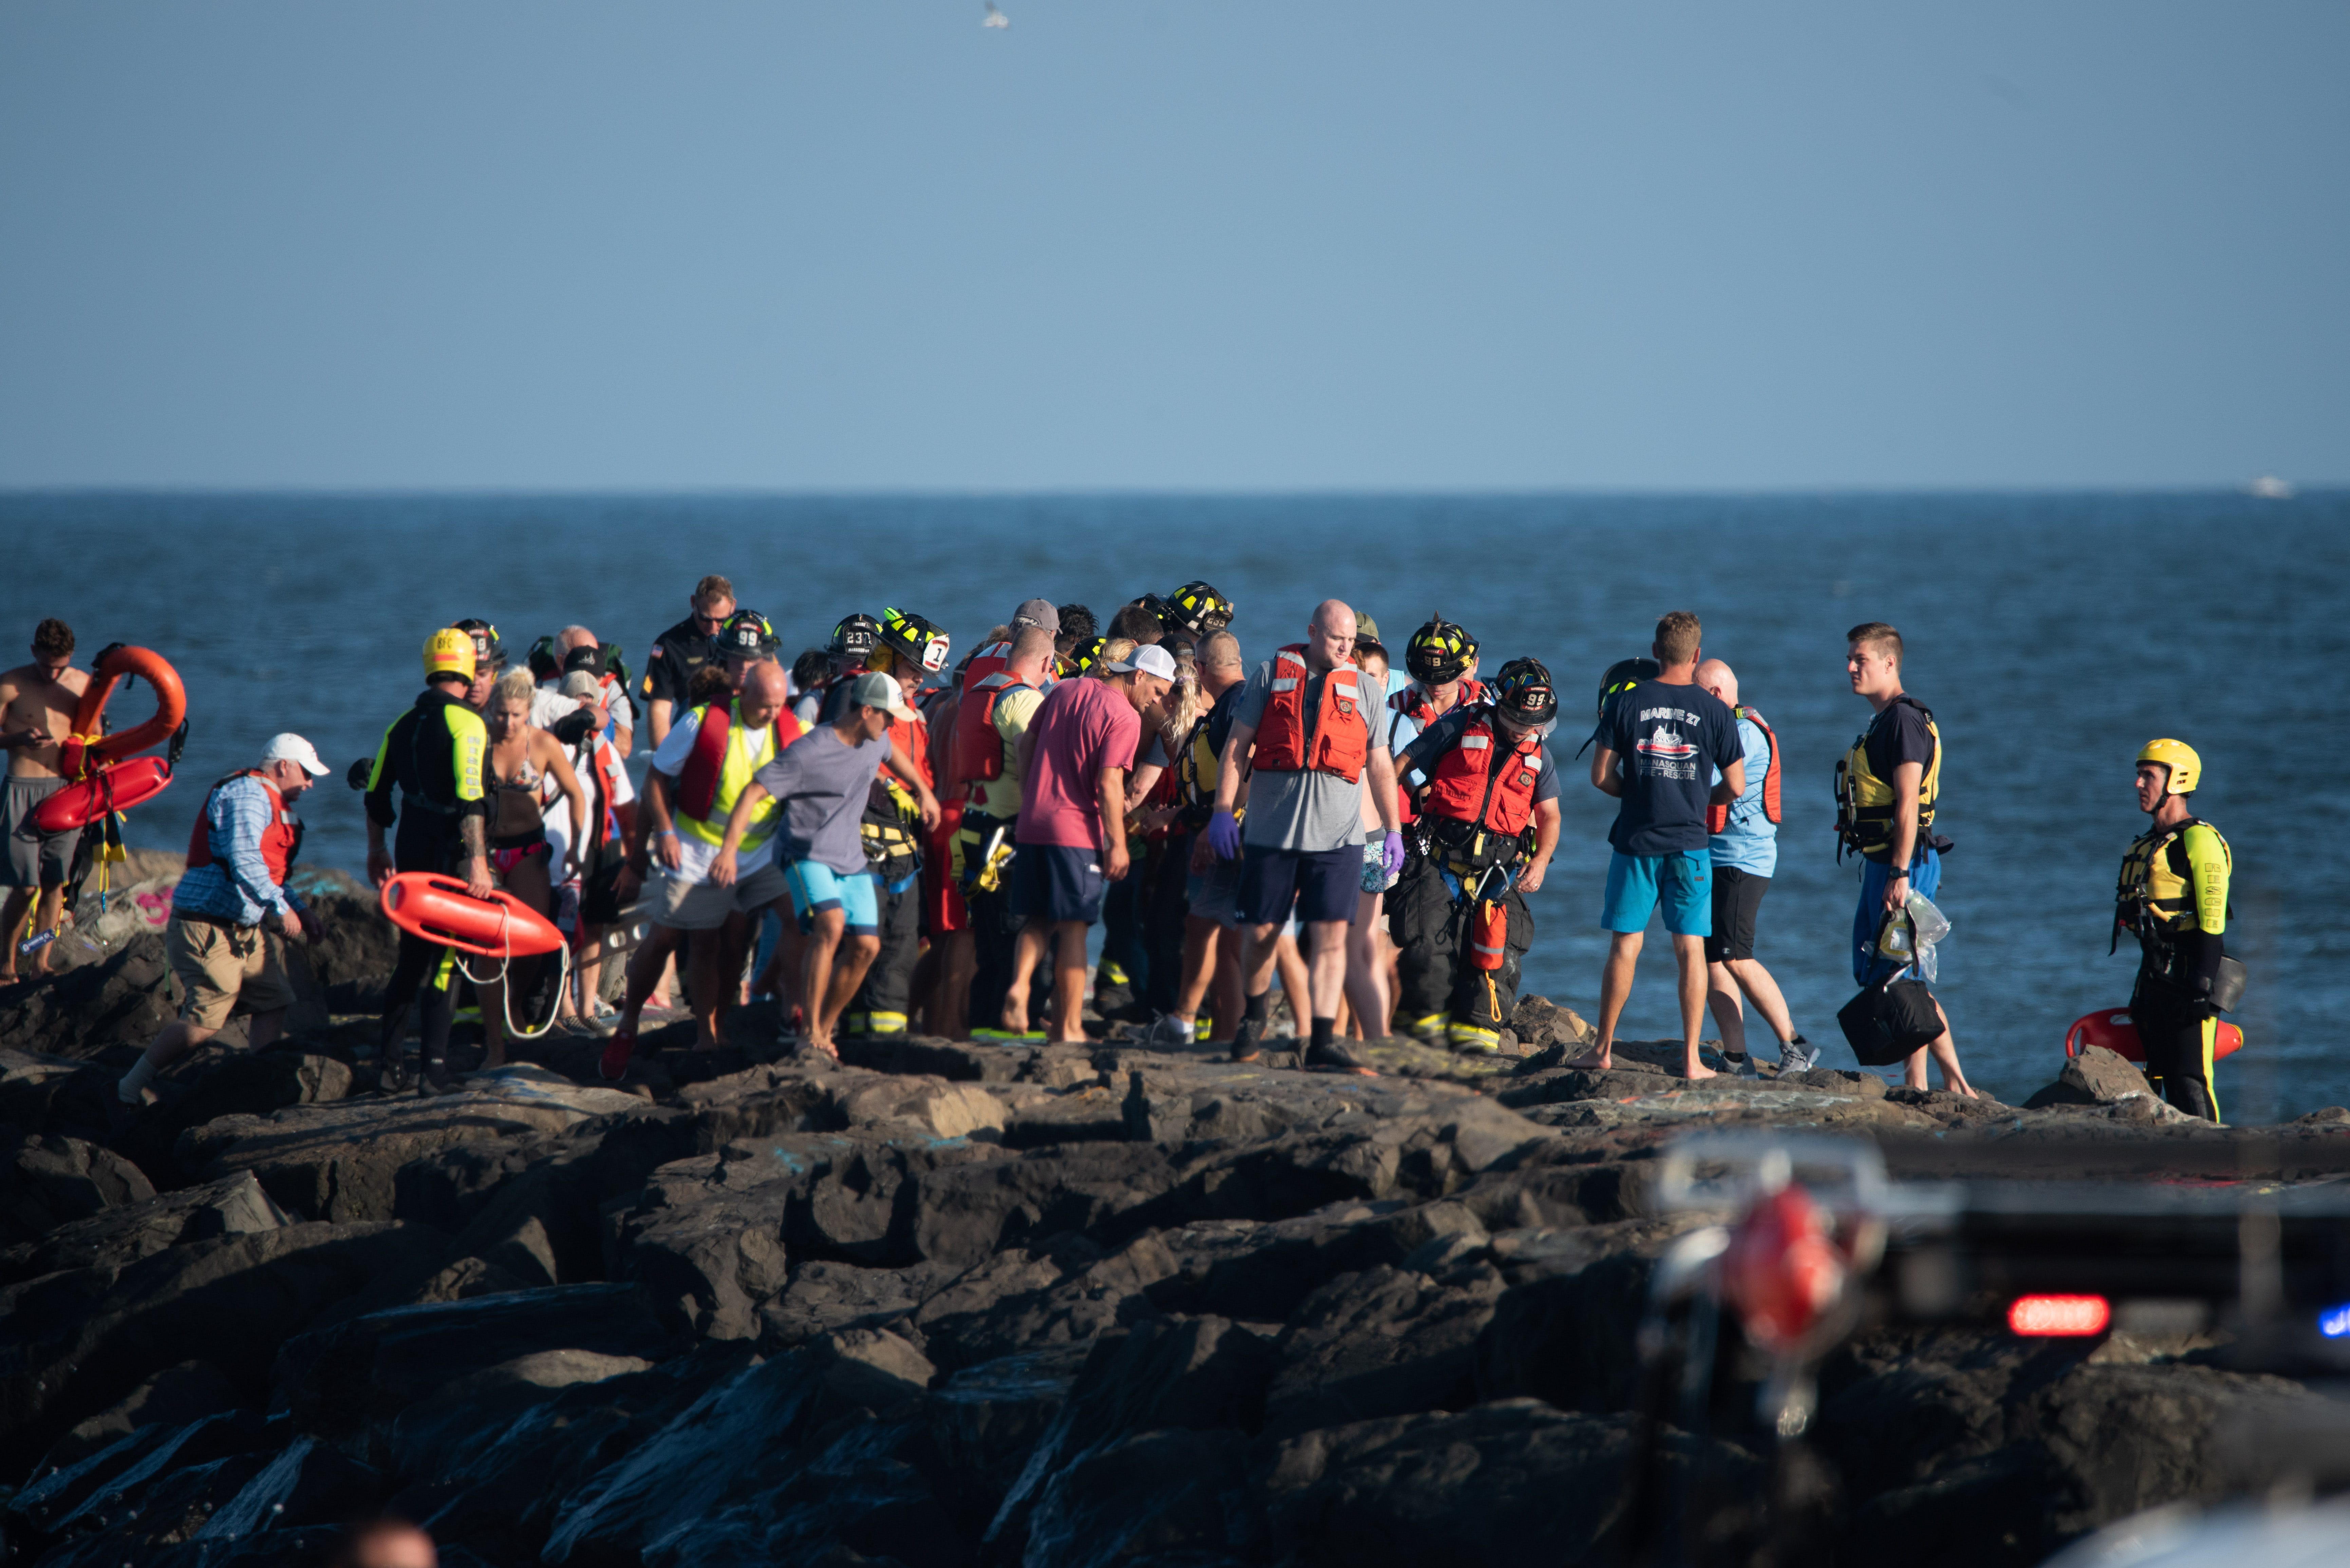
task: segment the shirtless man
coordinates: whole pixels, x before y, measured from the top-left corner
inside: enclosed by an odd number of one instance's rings
[[[0,674],[0,747],[9,757],[5,801],[0,801],[0,886],[7,889],[5,912],[0,912],[0,987],[19,981],[18,946],[26,910],[38,895],[37,932],[52,931],[60,918],[64,885],[78,845],[79,828],[45,836],[33,829],[30,819],[37,806],[64,784],[58,771],[61,743],[91,677],[70,664],[75,638],[64,621],[50,618],[38,624],[32,644],[33,662]],[[51,947],[44,945],[28,962],[33,974],[48,972]]]

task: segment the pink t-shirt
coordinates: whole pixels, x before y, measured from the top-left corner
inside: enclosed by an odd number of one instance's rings
[[[1059,681],[1043,701],[1029,727],[1035,737],[1015,832],[1017,842],[1103,849],[1097,792],[1098,774],[1104,767],[1131,768],[1141,735],[1140,716],[1122,691],[1097,679],[1081,678]]]

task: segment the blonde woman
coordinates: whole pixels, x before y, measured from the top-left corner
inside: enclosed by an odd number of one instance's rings
[[[553,735],[528,722],[536,684],[527,668],[517,668],[500,678],[491,693],[484,716],[491,742],[484,762],[484,784],[489,802],[489,856],[494,881],[550,919],[554,912],[554,886],[576,877],[588,840],[588,801],[564,747]],[[480,987],[486,1047],[484,1069],[504,1065],[504,983]],[[559,796],[567,799],[570,831],[559,877],[551,867],[554,850],[547,833],[546,808]],[[508,977],[516,995],[529,995],[544,959],[535,956],[512,961]]]

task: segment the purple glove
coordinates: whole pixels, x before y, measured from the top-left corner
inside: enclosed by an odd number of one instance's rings
[[[1214,813],[1205,833],[1211,849],[1221,859],[1232,860],[1240,857],[1242,850],[1240,827],[1232,812],[1219,810]]]
[[[1386,834],[1382,852],[1383,871],[1391,885],[1399,876],[1405,863],[1406,854],[1403,839],[1399,832],[1390,831]]]

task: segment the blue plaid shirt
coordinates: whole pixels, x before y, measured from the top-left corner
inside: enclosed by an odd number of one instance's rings
[[[272,881],[259,846],[275,808],[273,792],[259,779],[251,775],[234,778],[212,792],[204,808],[207,839],[214,862],[186,872],[173,893],[173,912],[213,917],[246,926],[257,925],[270,909],[283,912],[294,906],[286,891]]]

